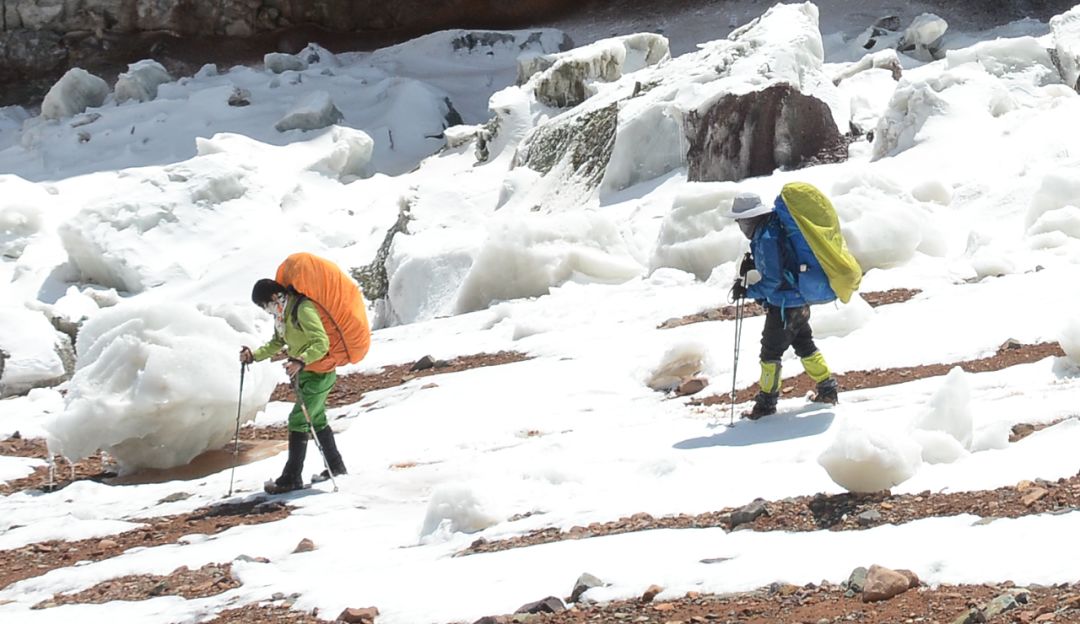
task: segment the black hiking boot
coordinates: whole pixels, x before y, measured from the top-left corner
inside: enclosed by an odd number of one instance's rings
[[[306,453],[309,434],[305,432],[299,432],[289,431],[289,437],[288,458],[282,473],[278,478],[265,484],[263,489],[270,494],[279,494],[304,488],[302,473]]]
[[[328,426],[316,433],[316,437],[320,445],[325,456],[326,462],[330,469],[329,471],[324,469],[321,473],[313,477],[311,481],[316,482],[328,480],[331,473],[335,476],[347,474],[347,471],[340,453],[337,448],[333,430]]]
[[[752,409],[742,413],[742,417],[752,420],[757,420],[764,416],[775,414],[779,393],[771,393],[759,392],[755,398],[755,403]]]
[[[817,384],[815,394],[811,397],[811,401],[817,403],[824,403],[834,405],[838,404],[838,383],[835,378],[831,377]]]

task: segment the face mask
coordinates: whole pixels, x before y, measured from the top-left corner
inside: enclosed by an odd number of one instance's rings
[[[283,297],[279,295],[274,295],[269,302],[268,302],[263,306],[265,311],[277,318],[281,318],[283,315],[285,302]]]
[[[758,220],[757,218],[750,218],[748,219],[741,219],[737,220],[738,225],[746,238],[751,239],[757,224]]]

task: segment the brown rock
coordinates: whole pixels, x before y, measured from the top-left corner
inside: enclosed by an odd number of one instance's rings
[[[107,538],[98,541],[98,548],[105,550],[110,549],[114,549],[119,547],[119,543],[117,541]]]
[[[671,603],[660,603],[653,606],[654,610],[663,612],[672,611],[675,609],[675,605]]]
[[[695,377],[686,380],[679,385],[676,390],[676,396],[686,396],[695,394],[701,391],[708,385],[708,381],[706,379],[699,377]]]
[[[910,578],[894,570],[873,564],[868,572],[862,595],[863,602],[872,602],[890,599],[908,590],[910,586]]]
[[[1035,483],[1029,480],[1022,480],[1016,484],[1015,489],[1019,492],[1025,492],[1035,487]]]
[[[905,569],[898,569],[897,572],[903,575],[908,578],[909,582],[909,588],[914,588],[918,587],[921,583],[920,579],[913,571]]]
[[[366,608],[347,608],[337,617],[336,622],[342,622],[348,624],[372,624],[380,613],[376,607],[368,607]]]
[[[1034,487],[1023,496],[1021,500],[1026,507],[1030,507],[1040,500],[1048,495],[1049,491],[1040,487]]]
[[[657,595],[663,591],[663,589],[661,586],[653,584],[648,587],[641,597],[641,601],[647,603],[652,602]]]
[[[314,543],[308,538],[303,538],[298,544],[292,553],[301,553],[313,551],[316,547]]]

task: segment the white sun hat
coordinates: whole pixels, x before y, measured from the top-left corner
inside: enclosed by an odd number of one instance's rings
[[[754,217],[768,213],[773,211],[773,207],[763,204],[760,197],[756,194],[748,192],[741,192],[734,197],[730,212],[724,215],[735,220]]]

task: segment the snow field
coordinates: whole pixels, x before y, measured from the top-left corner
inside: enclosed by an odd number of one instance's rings
[[[975,517],[937,518],[855,532],[786,533],[654,531],[452,558],[477,538],[494,540],[552,526],[564,529],[637,513],[701,513],[750,501],[892,486],[899,493],[993,489],[1027,479],[1073,477],[1080,426],[1073,417],[1080,369],[1073,285],[1080,278],[1075,165],[1077,94],[1058,77],[1046,49],[1071,50],[1076,38],[1055,25],[1024,21],[988,34],[947,32],[945,58],[930,63],[899,55],[904,77],[873,67],[833,85],[832,78],[863,58],[857,30],[821,35],[827,12],[809,4],[781,5],[739,34],[654,63],[624,63],[615,79],[586,81],[590,97],[577,109],[552,109],[513,83],[520,54],[555,54],[566,42],[556,30],[493,35],[442,33],[373,53],[332,55],[316,48],[254,68],[213,69],[157,85],[157,99],[116,104],[118,92],[71,118],[75,96],[56,97],[58,121],[0,111],[0,280],[22,327],[45,327],[41,307],[82,326],[77,374],[63,390],[38,390],[0,404],[0,433],[49,434],[65,454],[80,455],[102,446],[129,464],[174,463],[232,436],[238,395],[237,349],[268,337],[268,323],[248,301],[250,285],[293,251],[313,250],[350,269],[370,263],[404,208],[413,218],[389,247],[385,309],[369,358],[342,373],[413,361],[514,349],[532,360],[410,381],[331,412],[349,472],[336,495],[317,488],[289,499],[297,508],[289,518],[50,572],[0,590],[0,618],[37,622],[109,616],[149,622],[199,621],[224,607],[299,592],[298,608],[334,613],[346,606],[376,604],[383,622],[456,621],[509,611],[545,595],[565,595],[578,574],[588,571],[611,583],[587,599],[629,598],[658,582],[668,595],[844,579],[853,567],[873,563],[911,569],[929,583],[1075,581],[1075,512],[974,525]],[[731,389],[734,323],[710,322],[659,330],[664,320],[722,306],[745,243],[724,212],[735,191],[750,190],[768,199],[793,179],[812,182],[834,199],[850,247],[866,270],[863,292],[907,286],[923,292],[903,304],[872,308],[861,298],[812,310],[818,345],[835,372],[962,361],[992,355],[1004,341],[1060,341],[1068,355],[990,373],[962,373],[844,394],[835,408],[784,398],[777,416],[727,428],[728,407],[693,408],[648,386],[676,369],[698,369],[716,394]],[[826,100],[842,129],[850,122],[876,136],[852,144],[849,161],[730,183],[687,183],[679,119],[717,96],[790,81]],[[22,492],[0,499],[0,550],[53,538],[79,539],[120,533],[135,518],[182,512],[221,501],[230,476],[222,472],[196,481],[120,487],[81,481],[50,495]],[[271,564],[234,561],[242,587],[212,598],[27,609],[54,593],[82,590],[108,578],[232,560],[240,555],[269,557]],[[546,174],[511,163],[535,130],[617,102],[653,78],[658,84],[620,103],[611,157],[596,190],[570,184],[571,160],[561,160]],[[280,425],[290,405],[264,402],[281,373],[271,364],[247,371],[243,419]],[[271,129],[298,102],[318,91],[343,115],[338,125],[312,131]],[[762,317],[745,320],[736,385],[755,382]],[[236,468],[237,497],[249,497],[282,468],[281,455]],[[1012,424],[1065,421],[1006,445]],[[461,144],[442,150],[451,104],[470,129],[449,132]],[[20,459],[0,463],[0,476],[27,474],[38,462]],[[43,334],[7,365],[50,353]],[[31,335],[1,324],[0,348]],[[694,25],[750,21],[761,7],[742,20],[718,12]],[[317,542],[314,553],[290,554],[302,536]],[[1028,547],[1013,555],[986,545],[1020,541]],[[672,52],[692,49],[672,33],[666,33]],[[490,131],[485,160],[473,135]],[[193,495],[178,503],[156,504],[179,490]],[[782,374],[802,371],[789,353]],[[248,106],[228,105],[243,90]]]

